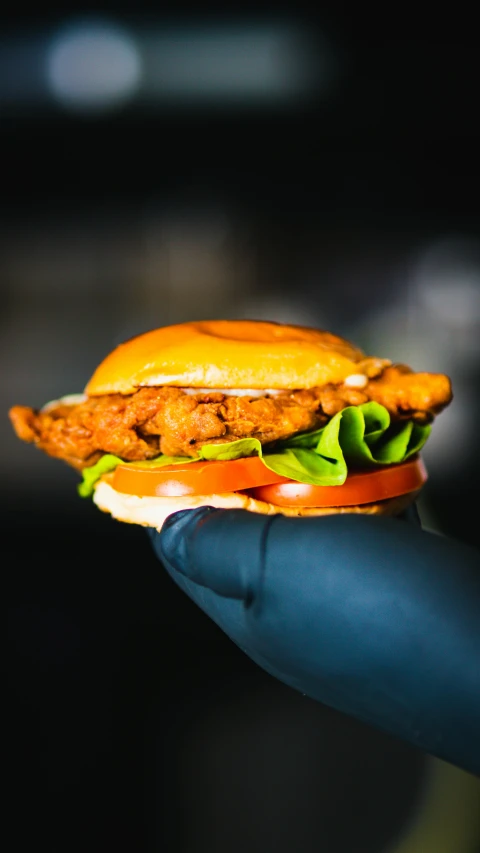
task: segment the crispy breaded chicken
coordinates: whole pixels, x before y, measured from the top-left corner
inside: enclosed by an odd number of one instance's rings
[[[450,380],[442,374],[416,373],[401,364],[387,367],[380,376],[368,380],[364,388],[352,388],[345,385],[332,385],[259,397],[237,396],[220,392],[191,394],[172,386],[144,387],[129,395],[112,394],[89,398],[75,405],[60,404],[40,411],[25,406],[14,406],[8,414],[19,439],[35,444],[50,456],[60,458],[78,470],[93,464],[105,453],[114,454],[127,461],[138,461],[153,458],[161,453],[174,456],[195,457],[199,446],[228,442],[243,438],[255,437],[264,445],[321,427],[337,412],[350,405],[359,405],[373,399],[385,406],[394,420],[409,418],[423,423],[429,421],[450,402],[452,395]]]
[[[369,381],[368,392],[369,399],[381,403],[390,413],[394,420],[399,419],[412,418],[421,422],[428,422],[452,400],[452,392],[450,379],[445,374],[415,373],[407,365],[397,364],[386,367],[381,376]]]

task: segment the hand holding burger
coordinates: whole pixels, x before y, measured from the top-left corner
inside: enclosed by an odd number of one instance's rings
[[[452,400],[450,380],[442,374],[420,373],[382,358],[369,357],[347,341],[320,330],[253,321],[214,321],[176,325],[148,332],[117,347],[97,369],[82,395],[55,400],[40,410],[15,405],[9,413],[18,436],[73,466],[82,476],[79,492],[118,520],[148,526],[154,549],[176,583],[262,668],[292,688],[468,770],[480,774],[480,558],[474,550],[422,530],[412,520],[415,499],[427,476],[419,455],[436,416]]]

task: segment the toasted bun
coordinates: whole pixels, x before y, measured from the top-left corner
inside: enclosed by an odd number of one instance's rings
[[[392,516],[402,513],[417,497],[418,491],[403,496],[374,503],[355,506],[323,508],[293,507],[282,507],[254,499],[242,493],[233,492],[202,496],[160,497],[141,497],[118,492],[110,485],[111,475],[107,474],[97,483],[93,499],[98,508],[110,514],[119,521],[161,529],[166,518],[171,514],[179,510],[210,506],[226,509],[241,509],[267,515],[279,514],[302,517],[349,513]]]
[[[85,389],[88,395],[94,396],[112,393],[130,394],[142,386],[168,386],[228,389],[290,389],[309,388],[330,383],[341,384],[348,376],[359,373],[359,363],[366,357],[361,350],[344,339],[326,331],[271,322],[244,320],[214,320],[179,324],[159,328],[133,338],[115,348],[97,368]]]

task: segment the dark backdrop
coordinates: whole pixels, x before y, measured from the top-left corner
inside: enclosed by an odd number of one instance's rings
[[[75,495],[76,474],[14,439],[5,414],[12,403],[40,405],[54,396],[81,390],[99,360],[122,338],[160,323],[207,316],[262,316],[323,324],[370,350],[428,369],[451,373],[456,394],[427,456],[430,475],[421,507],[425,525],[478,546],[480,541],[474,515],[479,467],[475,433],[479,415],[480,311],[478,120],[478,32],[471,17],[458,7],[426,13],[388,7],[380,14],[329,3],[316,15],[290,3],[281,9],[202,6],[201,17],[185,7],[141,3],[59,7],[47,3],[30,18],[20,6],[3,13],[0,132],[2,144],[2,395],[3,407],[1,511],[8,610],[7,781],[15,851],[23,851],[32,840],[53,850],[279,851],[383,851],[403,834],[419,811],[433,765],[412,749],[301,697],[262,674],[176,589],[153,556],[144,530],[115,522]],[[40,83],[43,44],[57,28],[93,12],[133,33],[175,25],[178,29],[277,21],[301,28],[327,63],[324,83],[290,99],[163,101],[132,96],[113,108],[79,110],[57,100]]]

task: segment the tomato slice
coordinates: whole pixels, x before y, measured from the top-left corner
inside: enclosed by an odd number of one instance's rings
[[[402,495],[421,488],[428,476],[423,461],[418,457],[404,463],[350,473],[342,486],[315,486],[294,481],[270,471],[257,455],[228,461],[207,461],[182,463],[156,468],[144,468],[131,465],[120,465],[114,470],[112,486],[119,492],[140,496],[174,497],[188,495],[205,495],[247,490],[256,499],[280,506],[296,506],[323,507],[356,505],[375,502]]]
[[[342,506],[351,506],[375,502],[403,495],[421,488],[429,476],[422,460],[418,457],[403,463],[383,467],[372,470],[353,472],[347,476],[345,483],[339,486],[314,486],[289,480],[283,483],[265,485],[254,489],[250,493],[253,498],[281,506],[325,507]]]
[[[268,484],[288,483],[292,481],[269,470],[257,455],[228,461],[206,461],[181,463],[157,468],[144,468],[127,465],[119,465],[114,472],[112,486],[116,491],[141,496],[164,496],[205,495],[236,491],[241,491]]]

